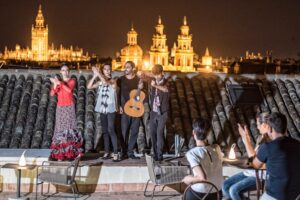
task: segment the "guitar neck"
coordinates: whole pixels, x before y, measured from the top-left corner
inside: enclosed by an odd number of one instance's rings
[[[138,86],[136,96],[140,96],[140,95],[141,90]],[[143,81],[144,80],[140,79],[138,84],[141,84]]]

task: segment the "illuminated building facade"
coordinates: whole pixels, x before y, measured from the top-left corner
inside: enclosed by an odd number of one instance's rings
[[[202,64],[203,66],[207,66],[211,67],[213,63],[212,60],[212,56],[210,56],[208,48],[206,48],[205,53],[204,57],[203,55],[202,58]]]
[[[44,23],[44,19],[41,6],[40,4],[37,16],[35,22],[36,22],[35,26],[33,25],[32,24],[31,36],[32,34],[31,44],[32,56],[33,60],[40,61],[47,61],[48,59],[48,25],[45,26]]]
[[[143,51],[137,43],[137,32],[133,28],[128,32],[127,37],[127,45],[121,50],[121,54],[117,53],[116,59],[112,60],[112,66],[113,70],[124,70],[124,65],[126,61],[133,61],[138,67],[138,68],[146,71],[150,71],[155,64],[162,64],[165,71],[175,71],[190,72],[194,72],[197,66],[204,65],[207,67],[201,70],[205,72],[210,72],[212,68],[213,62],[213,58],[209,54],[208,48],[206,49],[205,54],[202,58],[202,62],[198,55],[194,52],[192,44],[192,36],[189,32],[190,28],[187,24],[187,20],[185,16],[183,20],[183,25],[180,27],[181,33],[178,37],[177,42],[177,46],[175,42],[173,46],[170,53],[166,42],[167,40],[166,34],[164,32],[164,26],[162,22],[160,15],[158,18],[158,23],[155,27],[155,32],[152,38],[152,44],[149,53],[149,57],[143,57]]]
[[[155,27],[156,32],[155,33],[153,36],[152,40],[153,42],[152,46],[151,46],[149,54],[150,54],[150,63],[149,67],[151,68],[156,64],[160,64],[164,67],[165,71],[168,66],[169,53],[167,44],[166,43],[167,39],[165,34],[164,33],[164,26],[162,23],[162,21],[160,15],[158,19],[158,23]],[[146,69],[144,70],[148,70],[150,69]]]
[[[36,15],[35,25],[32,25],[31,36],[32,34],[31,43],[31,49],[28,47],[24,49],[21,49],[20,45],[16,44],[15,50],[8,50],[6,46],[3,56],[4,59],[9,59],[33,61],[86,61],[90,60],[88,54],[84,55],[83,53],[83,49],[77,48],[73,49],[73,47],[65,48],[61,45],[59,49],[55,49],[53,43],[49,49],[48,44],[48,33],[49,35],[48,25],[45,26],[44,22],[44,18],[41,5],[40,4],[37,16]]]
[[[138,33],[137,35],[137,33],[132,26],[130,31],[127,34],[127,46],[121,49],[121,54],[120,56],[121,60],[120,64],[119,62],[113,62],[114,68],[120,67],[123,68],[125,63],[128,61],[133,61],[136,65],[139,70],[143,64],[143,52],[142,48],[138,45],[137,40]]]
[[[182,34],[178,35],[177,44],[174,45],[172,50],[174,54],[174,67],[179,71],[194,71],[193,63],[194,53],[192,45],[191,46],[192,40],[192,36],[189,32],[189,26],[187,25],[187,21],[186,17],[184,17],[183,24],[180,29],[181,29],[181,33]]]

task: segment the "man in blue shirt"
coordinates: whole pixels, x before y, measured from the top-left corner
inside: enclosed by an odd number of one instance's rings
[[[266,190],[261,199],[270,199],[289,200],[295,200],[300,193],[300,143],[299,141],[287,136],[287,119],[283,114],[279,113],[272,113],[267,121],[268,126],[268,135],[271,140],[270,142],[267,142],[261,145],[256,156],[254,157],[252,165],[256,168],[260,168],[266,163],[266,167],[268,176],[266,184]],[[249,135],[247,135],[246,127],[239,126],[239,131],[245,145],[247,151],[253,151]]]

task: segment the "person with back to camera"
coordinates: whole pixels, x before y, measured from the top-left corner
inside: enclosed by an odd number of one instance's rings
[[[210,187],[202,183],[193,184],[195,183],[199,181],[208,181],[212,183],[220,190],[223,182],[222,167],[222,153],[220,148],[217,144],[211,145],[208,144],[207,139],[210,127],[208,121],[204,119],[198,119],[193,121],[193,136],[196,142],[196,147],[190,150],[186,153],[186,157],[188,161],[193,172],[193,175],[186,176],[183,180],[186,185],[195,184],[190,187],[186,194],[186,199],[191,200],[198,199],[194,194],[195,192],[198,196],[202,197],[206,195]],[[213,200],[217,199],[217,192],[213,191],[205,198],[208,200]],[[220,195],[221,191],[218,192]]]

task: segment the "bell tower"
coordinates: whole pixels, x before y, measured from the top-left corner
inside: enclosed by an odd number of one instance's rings
[[[168,64],[168,56],[169,52],[168,51],[168,47],[166,44],[167,39],[165,34],[164,33],[164,26],[162,23],[161,17],[159,15],[158,19],[158,23],[155,27],[156,32],[153,34],[153,38],[152,39],[153,43],[150,49],[150,67],[151,67],[156,64],[160,64],[164,66],[164,69]]]
[[[31,44],[33,60],[40,61],[44,61],[48,60],[48,24],[46,27],[44,24],[44,18],[41,5],[40,4],[39,8],[37,16],[36,15],[35,25],[36,26],[32,25],[32,39]]]
[[[187,19],[184,15],[183,24],[180,28],[182,34],[178,35],[177,42],[178,43],[176,49],[173,50],[175,55],[174,62],[174,66],[178,69],[176,70],[187,71],[193,71],[193,58],[194,54],[192,44],[191,46],[192,39],[192,35],[190,34],[189,33],[190,28],[189,27],[187,24]]]

